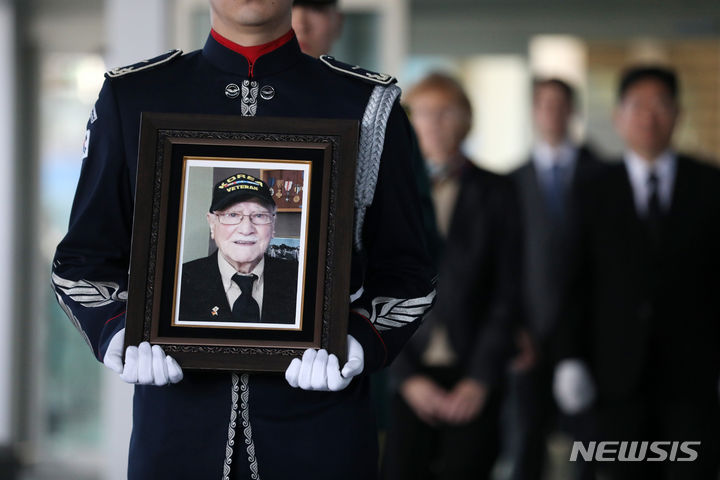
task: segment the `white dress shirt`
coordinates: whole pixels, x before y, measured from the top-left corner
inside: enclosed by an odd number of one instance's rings
[[[677,160],[675,155],[671,150],[666,150],[652,162],[647,161],[632,151],[625,152],[624,160],[629,179],[633,190],[634,200],[638,215],[642,217],[647,214],[650,193],[648,179],[651,173],[655,173],[658,180],[658,199],[662,210],[667,212],[671,204],[677,166]]]
[[[461,169],[467,160],[461,153],[453,158],[445,162],[439,163],[430,163],[428,167],[428,172],[431,182],[431,195],[433,203],[438,230],[442,238],[446,238],[448,234],[450,225],[455,208],[460,186],[460,177]]]
[[[558,146],[552,146],[546,142],[542,141],[536,142],[532,150],[532,160],[538,175],[538,179],[543,187],[550,185],[553,181],[552,174],[553,166],[557,165],[561,167],[565,174],[565,181],[569,181],[572,176],[575,167],[578,148],[567,139]]]
[[[231,310],[235,302],[242,292],[238,284],[231,279],[237,272],[233,266],[229,264],[220,251],[218,253],[218,265],[225,293]],[[253,283],[252,296],[256,301],[262,314],[264,283],[264,256],[250,274],[255,274],[259,278]]]

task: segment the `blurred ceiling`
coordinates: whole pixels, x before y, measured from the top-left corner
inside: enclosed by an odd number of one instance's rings
[[[77,51],[97,53],[101,53],[103,49],[104,35],[104,0],[15,0],[27,23],[27,39],[33,47],[40,51],[66,51],[73,52]]]
[[[538,34],[567,34],[589,39],[615,39],[620,40],[643,37],[676,38],[681,37],[720,37],[720,3],[716,0],[574,0],[570,3],[566,0],[411,0],[411,48],[412,53],[431,54],[447,53],[447,46],[452,44],[455,55],[467,55],[479,53],[517,53],[526,51],[529,38]]]
[[[529,37],[539,34],[569,34],[587,38],[622,39],[652,36],[665,38],[688,37],[720,37],[720,3],[716,0],[572,0],[431,0],[408,0],[410,4],[410,52],[420,54],[447,54],[450,49],[454,55],[467,55],[490,52],[526,52]],[[41,50],[102,52],[104,39],[104,0],[15,0],[17,5],[26,11],[30,18],[30,38]],[[166,0],[171,7],[174,0]]]

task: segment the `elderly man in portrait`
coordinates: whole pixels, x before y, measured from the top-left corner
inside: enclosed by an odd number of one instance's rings
[[[268,255],[267,250],[274,233],[277,208],[268,186],[261,180],[249,175],[237,173],[217,183],[213,188],[212,201],[207,217],[211,237],[218,249],[208,256],[183,264],[180,297],[179,321],[209,321],[255,323],[291,324],[295,322],[298,265],[296,261],[274,258]]]

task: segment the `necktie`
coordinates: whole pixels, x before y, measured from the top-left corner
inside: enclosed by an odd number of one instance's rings
[[[647,180],[648,192],[648,197],[646,219],[648,230],[652,239],[656,241],[660,239],[661,219],[662,214],[659,197],[659,180],[657,175],[655,172],[651,172],[648,176]]]
[[[561,220],[564,214],[565,186],[565,177],[564,167],[556,163],[554,163],[550,171],[550,173],[546,187],[546,199],[548,208],[552,216],[557,220]]]
[[[655,172],[651,172],[648,176],[647,182],[648,190],[647,219],[652,221],[658,220],[661,215],[661,210],[659,198],[659,180],[657,175]]]
[[[236,273],[231,279],[238,285],[241,290],[241,294],[234,303],[232,309],[232,315],[235,322],[254,322],[256,323],[260,321],[260,315],[258,303],[252,296],[252,292],[253,282],[258,279],[257,275],[241,275]]]

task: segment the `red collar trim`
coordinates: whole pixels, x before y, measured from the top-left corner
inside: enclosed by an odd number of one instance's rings
[[[282,46],[290,41],[295,36],[295,32],[291,29],[285,34],[279,38],[270,42],[260,45],[247,47],[238,44],[224,37],[211,28],[211,35],[216,41],[227,48],[232,50],[244,56],[247,60],[250,66],[250,73],[252,73],[252,66],[258,58]]]

